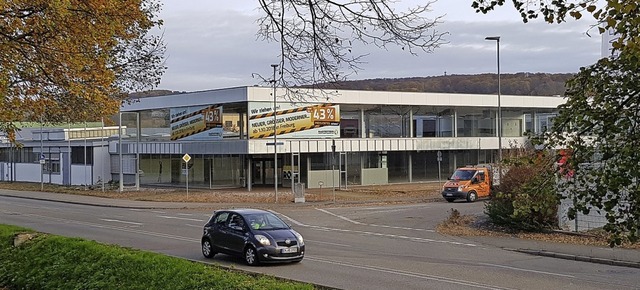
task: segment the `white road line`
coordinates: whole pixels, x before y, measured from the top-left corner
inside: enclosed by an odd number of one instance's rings
[[[176,215],[187,216],[193,216],[193,214],[185,213],[176,213]]]
[[[184,220],[193,221],[204,222],[204,220],[188,218],[176,217],[166,216],[160,215],[155,216],[157,217],[169,219],[173,219]]]
[[[291,218],[283,214],[271,210],[272,213],[279,215],[284,217],[293,223],[299,226],[311,228],[316,230],[337,232],[352,233],[366,235],[384,237],[408,240],[418,242],[435,243],[439,243],[456,245],[460,246],[477,247],[477,245],[468,243],[462,243],[453,241],[439,240],[399,235],[388,234],[372,232],[343,229],[334,228],[319,226],[311,225],[307,225]]]
[[[320,211],[325,213],[336,217],[352,223],[360,225],[364,225],[365,224],[360,222],[354,221],[352,220],[343,216],[342,216],[335,214],[323,209],[316,208],[316,210]]]
[[[365,225],[375,227],[398,229],[415,231],[434,232],[435,232],[435,230],[427,229],[423,229],[404,227],[391,226],[387,225],[372,224],[368,224],[355,221],[352,220],[346,217],[339,215],[333,213],[323,209],[316,208],[316,210],[323,212],[336,217],[355,224],[361,225]]]
[[[187,238],[185,237],[155,232],[151,232],[138,229],[132,229],[127,227],[123,227],[107,225],[86,222],[52,217],[33,214],[20,214],[26,216],[30,216],[43,219],[44,220],[50,220],[67,223],[74,224],[82,225],[91,227],[115,230],[132,233],[145,235],[177,240],[191,242],[200,243],[200,239]]]
[[[526,269],[508,266],[495,264],[485,263],[479,263],[480,265],[484,265],[493,267],[502,268],[520,271],[529,272],[533,273],[550,275],[555,276],[570,278],[576,278],[575,276],[548,272],[535,270]]]
[[[129,224],[136,225],[143,225],[143,223],[139,223],[135,222],[126,221],[111,219],[100,219],[100,220],[109,222],[113,222]]]
[[[337,246],[346,247],[353,247],[350,245],[343,244],[328,242],[319,241],[315,240],[311,240],[305,239],[305,242],[310,242],[314,243],[325,244]]]
[[[186,224],[186,226],[199,228],[203,228],[203,225],[198,225]]]
[[[397,275],[423,279],[465,286],[486,289],[514,289],[512,288],[505,288],[493,285],[484,284],[471,281],[467,281],[463,280],[445,277],[412,272],[380,267],[354,264],[352,263],[335,261],[318,258],[314,256],[310,258],[307,254],[304,259],[319,262],[342,266],[354,268],[374,271]]]

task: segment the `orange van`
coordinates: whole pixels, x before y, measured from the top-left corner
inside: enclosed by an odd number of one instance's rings
[[[456,170],[444,185],[442,191],[442,195],[448,202],[452,202],[457,199],[465,199],[469,202],[475,202],[478,198],[489,197],[493,186],[493,173],[490,167],[484,167],[468,166],[456,169]]]

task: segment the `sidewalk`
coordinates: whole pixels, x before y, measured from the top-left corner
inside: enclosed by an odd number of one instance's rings
[[[602,247],[584,245],[566,244],[507,237],[485,236],[467,236],[463,238],[488,246],[535,255],[595,263],[627,267],[640,268],[640,250]],[[0,196],[21,198],[86,205],[109,207],[144,209],[214,209],[233,207],[284,207],[301,206],[301,204],[268,204],[262,203],[258,204],[244,203],[211,203],[177,202],[135,201],[130,200],[116,199],[79,195],[43,192],[19,191],[0,189]]]

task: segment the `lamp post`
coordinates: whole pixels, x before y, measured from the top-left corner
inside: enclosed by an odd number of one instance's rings
[[[501,100],[500,67],[500,36],[493,36],[489,37],[485,37],[485,40],[496,41],[497,49],[497,64],[498,86],[498,124],[497,128],[498,132],[498,151],[499,171],[498,173],[499,177],[499,181],[501,181],[502,173],[501,167],[502,157],[502,121],[501,104]]]
[[[502,131],[502,124],[501,101],[501,87],[500,64],[500,36],[494,36],[490,37],[486,37],[485,40],[496,41],[497,47],[497,64],[498,86],[498,124],[497,128],[498,132],[498,145],[499,149],[498,154],[498,158],[501,163],[502,159]]]
[[[274,143],[273,141],[274,149],[274,182],[275,198],[275,202],[278,203],[278,175],[277,168],[278,170],[277,155],[277,113],[276,111],[277,107],[276,94],[276,70],[278,66],[277,64],[272,64],[271,66],[273,69],[273,77],[272,81],[273,85],[273,117],[274,125],[273,123],[274,137]]]

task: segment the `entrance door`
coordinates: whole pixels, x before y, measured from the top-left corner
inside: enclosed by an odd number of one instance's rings
[[[274,185],[274,159],[259,158],[261,159],[252,159],[252,180],[254,185]],[[278,160],[278,185],[282,184],[281,172],[281,160]]]

